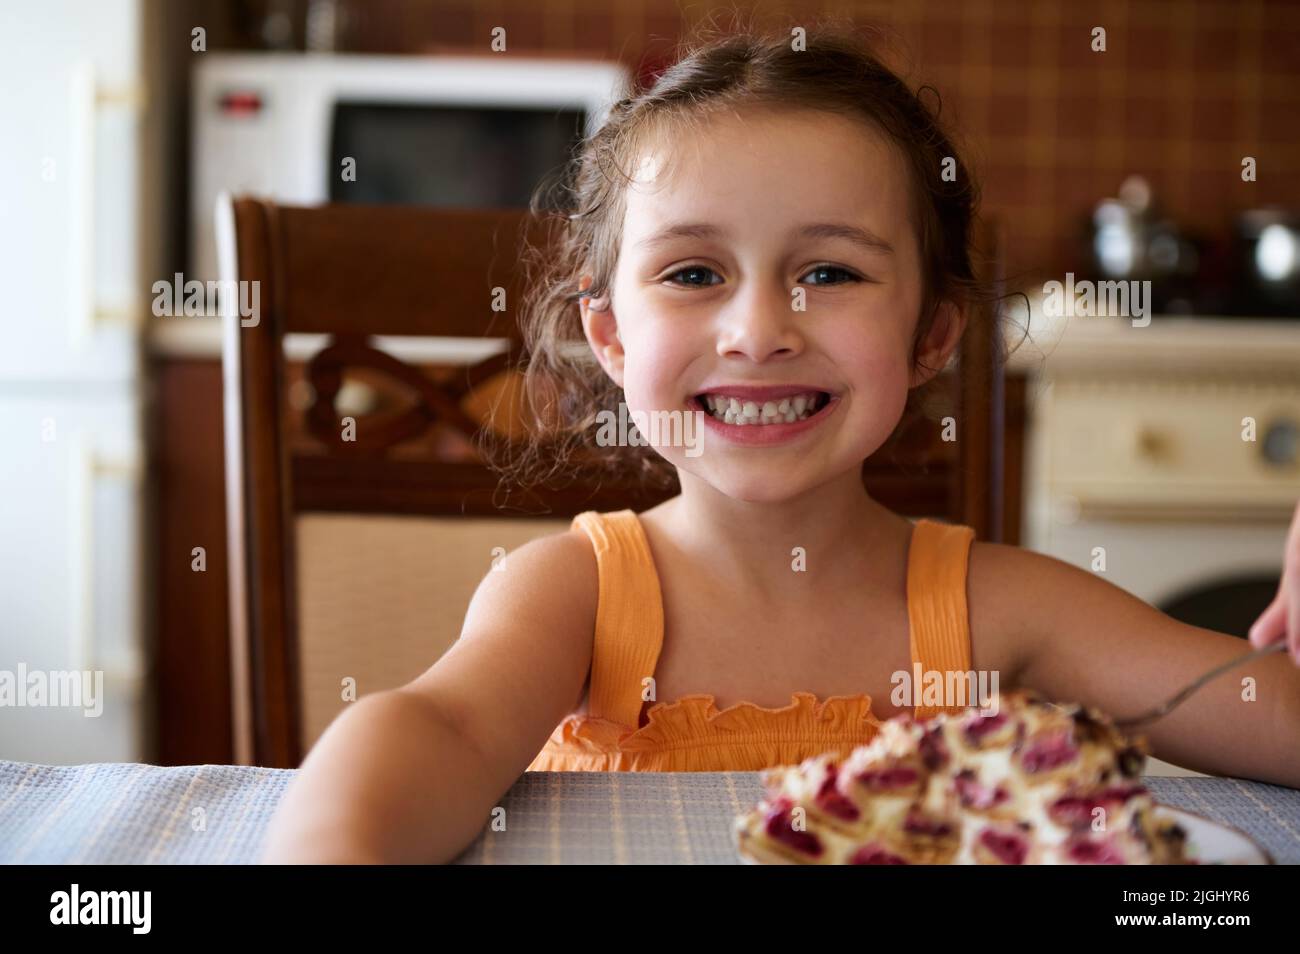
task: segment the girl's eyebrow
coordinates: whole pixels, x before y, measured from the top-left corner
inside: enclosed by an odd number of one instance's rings
[[[850,241],[866,251],[882,254],[893,254],[894,250],[890,244],[868,229],[845,223],[814,223],[799,228],[792,234],[802,238],[840,238]],[[726,239],[729,233],[717,225],[706,223],[687,223],[670,224],[636,244],[638,248],[650,249],[680,238],[713,239]]]

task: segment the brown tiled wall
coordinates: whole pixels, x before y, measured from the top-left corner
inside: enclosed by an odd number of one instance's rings
[[[1237,211],[1274,202],[1300,208],[1300,4],[1294,0],[1141,0],[921,0],[891,3],[863,1],[739,4],[761,23],[795,24],[822,11],[889,28],[897,38],[893,58],[913,82],[934,84],[984,186],[985,208],[1007,219],[1012,269],[1064,270],[1078,263],[1078,233],[1097,199],[1114,194],[1125,174],[1140,172],[1151,180],[1156,196],[1181,224],[1207,235],[1222,234]],[[349,45],[364,50],[486,49],[492,26],[506,26],[510,51],[579,50],[652,68],[681,34],[718,7],[687,0],[356,0],[361,13]],[[1244,155],[1258,159],[1258,182],[1243,184],[1239,174]],[[1107,51],[1091,51],[1091,29],[1106,28]]]

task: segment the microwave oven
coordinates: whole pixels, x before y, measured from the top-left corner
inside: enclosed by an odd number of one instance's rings
[[[286,204],[312,205],[330,202],[407,203],[462,207],[525,207],[537,184],[563,167],[580,138],[595,133],[614,101],[630,92],[631,72],[619,63],[558,58],[463,55],[412,56],[258,53],[210,53],[198,58],[192,90],[192,125],[189,276],[205,283],[218,278],[214,215],[217,198],[222,192],[257,194]]]

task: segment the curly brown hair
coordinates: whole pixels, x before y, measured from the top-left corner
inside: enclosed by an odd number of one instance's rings
[[[630,165],[649,142],[684,141],[685,134],[703,128],[712,112],[755,106],[791,107],[859,118],[887,137],[907,160],[921,253],[923,297],[913,345],[914,365],[940,302],[947,300],[966,308],[990,296],[972,268],[972,225],[979,198],[975,181],[939,122],[938,94],[926,86],[913,91],[873,50],[879,33],[836,18],[822,18],[806,28],[804,49],[795,48],[792,30],[718,29],[710,24],[679,42],[673,63],[645,89],[625,88],[600,129],[582,143],[557,181],[544,182],[531,197],[530,217],[541,226],[546,242],[524,248],[521,260],[530,294],[522,309],[520,324],[525,347],[521,365],[523,398],[532,419],[527,438],[502,455],[500,444],[485,446],[485,456],[506,478],[531,487],[580,473],[670,488],[676,483],[676,469],[650,446],[596,447],[597,424],[601,411],[616,412],[625,395],[600,366],[584,338],[578,305],[581,298],[608,295],[619,257],[627,186],[635,174]],[[933,416],[932,402],[942,386],[937,377],[912,391],[894,437],[920,416]],[[946,160],[955,165],[955,176],[940,175]],[[588,288],[578,286],[583,275],[593,276]],[[933,109],[922,97],[933,93]]]

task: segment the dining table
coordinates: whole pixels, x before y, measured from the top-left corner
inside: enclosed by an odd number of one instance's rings
[[[255,864],[268,823],[296,770],[217,764],[166,766],[138,763],[42,764],[0,760],[0,864]],[[757,804],[764,791],[758,772],[525,772],[513,783],[472,843],[452,863],[458,864],[740,864],[732,833],[732,819]],[[1142,779],[1157,801],[1242,830],[1279,864],[1300,864],[1300,790],[1237,778],[1147,775]]]

